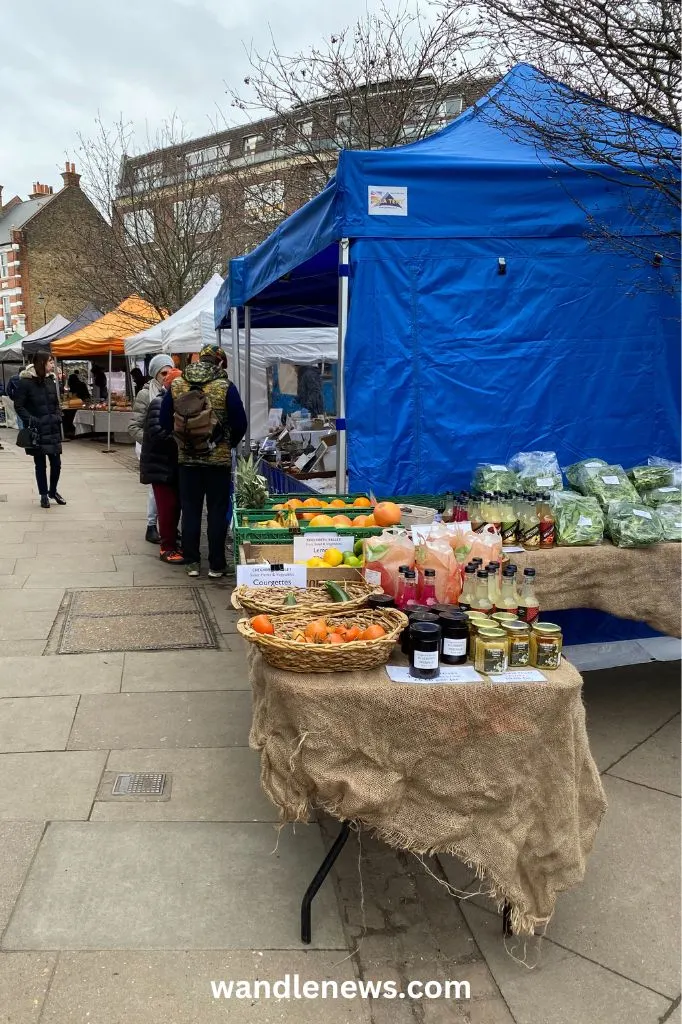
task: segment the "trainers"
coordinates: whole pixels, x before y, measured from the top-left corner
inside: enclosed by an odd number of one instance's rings
[[[224,577],[226,574],[226,570],[219,571],[215,570],[209,570],[208,575],[209,579],[216,579]]]
[[[189,577],[200,577],[200,565],[197,563],[190,563],[187,567],[186,572]]]
[[[174,549],[162,551],[159,556],[160,560],[170,564],[181,565],[185,564],[185,560],[181,552]]]
[[[145,540],[150,543],[158,545],[160,542],[160,536],[158,532],[157,527],[153,525],[148,525],[145,535]]]

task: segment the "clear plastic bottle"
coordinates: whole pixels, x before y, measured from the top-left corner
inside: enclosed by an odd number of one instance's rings
[[[458,606],[465,611],[471,609],[474,600],[477,568],[474,564],[470,563],[465,567],[463,586],[458,602]]]
[[[523,580],[519,594],[518,609],[518,616],[520,620],[531,624],[537,620],[539,615],[539,601],[536,594],[535,587],[536,572],[534,568],[525,568],[523,575]]]
[[[490,615],[493,609],[493,604],[490,600],[488,594],[489,579],[488,573],[484,568],[477,571],[476,587],[471,607],[471,611],[480,611]]]

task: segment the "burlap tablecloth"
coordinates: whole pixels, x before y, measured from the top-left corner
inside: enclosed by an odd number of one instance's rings
[[[521,569],[530,565],[537,569],[537,591],[543,616],[545,612],[575,608],[597,609],[627,619],[643,621],[660,632],[679,637],[681,633],[681,609],[680,605],[682,544],[664,543],[645,548],[622,549],[605,542],[593,547],[559,547],[543,551],[516,553],[507,556]]]
[[[363,823],[390,845],[417,853],[448,852],[470,865],[490,883],[495,898],[511,903],[513,931],[528,932],[550,920],[557,893],[580,882],[606,803],[599,776],[588,746],[579,672],[566,662],[545,684],[393,684],[383,668],[364,673],[305,676],[274,669],[249,645],[249,668],[254,700],[250,745],[261,752],[261,783],[285,822],[306,821],[317,807],[340,819]]]

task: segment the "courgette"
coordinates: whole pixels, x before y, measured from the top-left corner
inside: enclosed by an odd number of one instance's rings
[[[337,583],[333,581],[326,581],[325,585],[328,592],[334,602],[340,603],[344,603],[350,600],[349,596],[343,588]]]

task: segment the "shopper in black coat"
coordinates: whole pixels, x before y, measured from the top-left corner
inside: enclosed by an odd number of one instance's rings
[[[160,541],[160,559],[171,564],[184,564],[184,558],[177,548],[177,534],[180,511],[178,480],[178,447],[174,437],[165,430],[160,421],[162,399],[165,389],[180,372],[176,370],[167,370],[162,393],[155,393],[150,399],[144,423],[140,459],[140,482],[152,486],[156,503]]]
[[[50,508],[50,497],[59,505],[67,504],[57,490],[61,467],[62,436],[61,431],[62,416],[57,385],[54,375],[54,361],[48,352],[36,353],[32,364],[22,371],[14,402],[17,415],[29,429],[35,429],[38,444],[25,450],[33,457],[41,507]],[[47,478],[47,464],[48,460],[50,468],[49,489]]]

